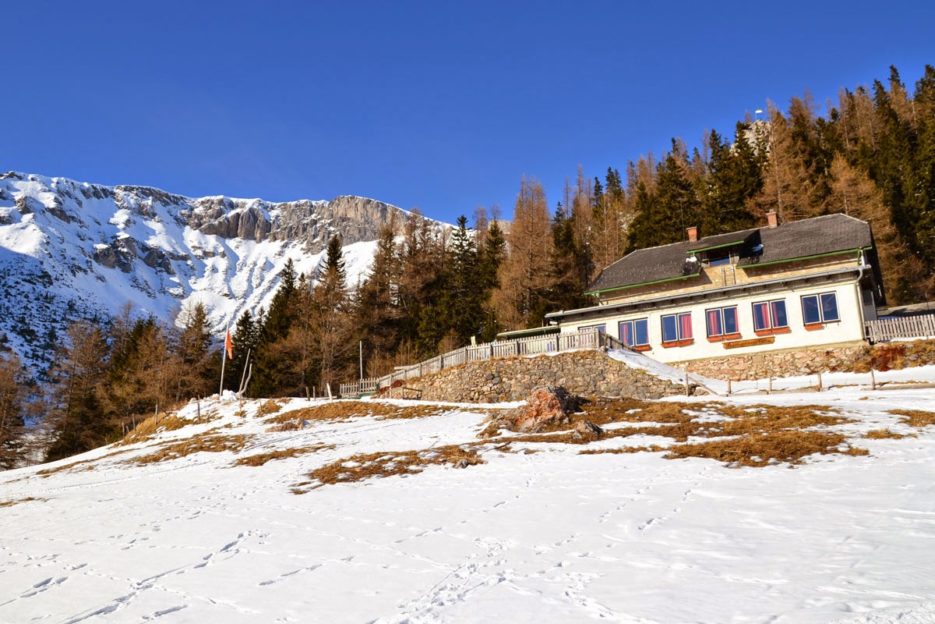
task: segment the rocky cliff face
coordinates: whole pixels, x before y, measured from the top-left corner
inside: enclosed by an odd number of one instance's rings
[[[204,302],[218,334],[245,309],[255,310],[268,304],[278,284],[278,273],[290,258],[299,272],[314,275],[330,237],[336,233],[343,241],[349,285],[353,286],[367,274],[380,228],[392,218],[401,224],[411,217],[410,213],[381,201],[355,196],[341,196],[329,201],[309,200],[279,202],[218,196],[190,198],[149,187],[100,185],[9,171],[0,175],[0,348],[12,348],[37,370],[44,368],[67,324],[78,318],[111,316],[127,303],[139,314],[148,314],[169,322],[182,306],[190,302]]]

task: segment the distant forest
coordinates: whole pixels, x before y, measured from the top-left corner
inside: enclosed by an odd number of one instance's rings
[[[315,276],[297,275],[290,264],[283,272],[280,288],[268,309],[243,313],[233,332],[234,354],[226,369],[225,388],[238,388],[249,352],[253,366],[247,396],[303,396],[358,377],[359,345],[363,345],[364,376],[372,376],[468,343],[492,339],[499,331],[540,325],[545,312],[588,304],[583,292],[600,270],[633,249],[684,240],[686,226],[698,226],[703,236],[764,224],[766,211],[776,210],[784,222],[840,211],[870,222],[878,246],[888,301],[897,305],[935,297],[935,68],[928,66],[910,93],[894,67],[887,81],[845,91],[819,115],[809,95],[793,98],[785,111],[771,104],[764,120],[738,120],[732,138],[710,131],[698,146],[674,138],[667,154],[645,156],[593,178],[580,169],[551,207],[538,180],[522,179],[510,223],[502,223],[497,210],[478,209],[470,225],[464,216],[450,232],[418,217],[383,228],[369,279],[360,284],[347,284],[339,239],[333,239]],[[133,320],[126,316],[104,326],[81,322],[72,328],[50,375],[54,381],[46,393],[24,385],[14,355],[0,355],[0,466],[12,466],[29,450],[23,426],[27,406],[46,415],[48,458],[65,457],[117,439],[146,416],[190,396],[204,396],[217,390],[221,355],[208,331],[204,308],[186,309],[183,329],[161,326],[151,319]]]

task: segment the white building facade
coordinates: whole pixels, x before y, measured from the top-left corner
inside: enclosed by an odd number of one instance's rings
[[[766,351],[849,344],[865,340],[865,321],[876,319],[876,308],[884,301],[870,225],[843,215],[832,215],[781,226],[774,221],[766,228],[700,239],[692,235],[687,242],[635,252],[606,268],[592,286],[595,306],[549,314],[545,319],[566,334],[590,327],[612,336],[628,346],[663,362],[678,362]]]

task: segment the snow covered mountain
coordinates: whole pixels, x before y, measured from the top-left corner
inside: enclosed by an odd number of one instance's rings
[[[278,274],[290,258],[300,273],[315,273],[330,235],[338,232],[343,240],[349,285],[354,286],[366,273],[372,261],[379,229],[394,213],[404,221],[411,213],[383,202],[355,196],[340,196],[330,201],[302,200],[276,203],[257,199],[238,199],[221,196],[190,198],[149,187],[100,185],[9,171],[0,175],[0,339],[38,371],[48,363],[53,346],[73,319],[111,316],[129,302],[136,312],[169,321],[186,302],[204,302],[218,334],[245,309],[255,310],[268,304],[279,282]]]

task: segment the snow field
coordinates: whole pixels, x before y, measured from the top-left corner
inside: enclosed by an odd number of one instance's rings
[[[935,410],[935,397],[930,390],[847,391],[730,397],[731,405],[826,405],[855,420],[838,428],[857,438],[872,429],[887,428],[918,437],[852,441],[870,451],[869,457],[818,455],[791,470],[787,465],[733,469],[706,459],[665,460],[660,453],[580,455],[581,446],[534,443],[535,453],[483,450],[484,464],[461,469],[430,465],[420,474],[324,486],[296,496],[290,489],[314,468],[360,453],[414,450],[475,441],[486,417],[472,405],[440,406],[441,415],[407,419],[353,418],[341,421],[310,421],[305,429],[272,433],[255,414],[263,401],[201,403],[202,414],[216,410],[217,420],[170,431],[136,445],[104,448],[54,464],[0,473],[0,502],[37,498],[0,508],[0,622],[536,622],[928,622],[935,611],[935,427],[914,429],[889,412],[894,409]],[[130,461],[171,440],[185,440],[219,427],[215,434],[251,436],[241,452],[195,453],[176,460],[143,465]],[[315,443],[334,447],[254,467],[232,466],[237,457]],[[321,403],[292,399],[282,411]],[[192,419],[198,410],[191,403],[179,414]],[[41,471],[91,460],[41,477]],[[706,404],[710,396],[687,400]]]

